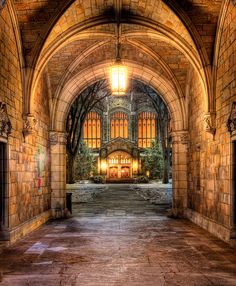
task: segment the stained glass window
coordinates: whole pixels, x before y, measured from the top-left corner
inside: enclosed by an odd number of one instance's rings
[[[128,115],[123,112],[117,112],[113,114],[112,115],[110,119],[110,125],[111,135],[111,139],[119,137],[126,138],[128,138]]]
[[[100,115],[96,112],[93,111],[89,112],[84,123],[83,132],[84,138],[84,142],[88,144],[86,145],[90,148],[100,148],[101,144],[101,122]]]
[[[141,148],[146,148],[151,147],[151,142],[155,140],[156,136],[156,116],[154,113],[148,112],[140,112],[138,118],[138,146]]]

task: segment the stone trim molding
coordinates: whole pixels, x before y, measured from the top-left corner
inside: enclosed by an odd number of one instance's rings
[[[10,135],[12,131],[12,126],[9,117],[8,117],[6,104],[2,102],[0,102],[0,136],[5,138],[5,139]]]
[[[13,243],[27,234],[33,231],[39,227],[43,224],[44,224],[52,217],[52,213],[51,210],[48,210],[44,212],[17,226],[13,228],[8,230],[8,233],[6,233],[6,238],[9,242],[11,244]]]
[[[64,132],[51,131],[49,134],[49,139],[50,145],[65,145],[67,144],[67,140],[68,134]]]
[[[203,118],[205,126],[205,131],[213,135],[214,135],[216,131],[215,122],[215,113],[209,113],[211,112],[204,114],[204,120]]]
[[[189,209],[187,209],[185,215],[187,219],[198,225],[212,234],[217,237],[229,243],[230,242],[231,234],[231,229],[212,220],[193,210]]]
[[[37,123],[37,121],[33,115],[31,114],[29,114],[23,117],[23,133],[24,137],[26,137],[33,134],[35,132],[35,128]]]
[[[236,129],[236,102],[233,102],[232,105],[230,115],[229,117],[226,125],[229,133],[232,135],[232,133],[235,133]]]

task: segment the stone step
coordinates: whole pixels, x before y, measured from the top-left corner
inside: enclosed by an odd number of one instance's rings
[[[108,178],[107,180],[106,178],[106,183],[122,184],[124,184],[128,183],[128,184],[136,182],[135,181],[135,179],[131,178],[122,178],[116,179]]]

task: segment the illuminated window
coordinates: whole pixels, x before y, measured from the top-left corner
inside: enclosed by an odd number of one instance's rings
[[[84,139],[84,140],[89,148],[100,148],[101,144],[101,124],[100,115],[96,112],[93,111],[89,112],[84,123],[83,131]]]
[[[117,112],[113,114],[112,115],[110,119],[111,138],[118,138],[116,137],[128,138],[128,115],[123,112]]]
[[[154,113],[148,112],[143,112],[139,114],[138,119],[138,145],[140,148],[144,148],[151,147],[151,142],[155,140],[156,136],[156,116]]]

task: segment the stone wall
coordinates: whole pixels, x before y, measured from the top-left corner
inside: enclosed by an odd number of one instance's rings
[[[216,93],[216,132],[214,136],[205,131],[204,120],[204,107],[201,88],[196,75],[193,74],[191,82],[190,94],[189,113],[193,115],[189,119],[190,140],[189,149],[188,198],[188,208],[199,214],[193,220],[223,239],[228,240],[230,237],[230,229],[233,226],[230,217],[232,214],[232,202],[231,169],[231,148],[230,144],[231,140],[229,132],[227,130],[226,124],[228,119],[233,101],[236,101],[236,81],[235,77],[236,67],[236,46],[235,42],[236,36],[236,11],[232,1],[230,1],[222,29],[218,32],[222,32],[220,44],[217,74]]]
[[[17,27],[13,27],[9,6],[7,4],[0,13],[0,87],[0,101],[6,103],[8,115],[12,125],[12,132],[9,136],[7,141],[8,147],[9,169],[9,184],[8,189],[9,195],[9,199],[8,203],[9,207],[9,233],[15,232],[16,228],[28,221],[28,222],[37,216],[50,209],[49,166],[46,162],[49,160],[48,143],[48,129],[49,115],[47,94],[45,90],[45,85],[44,81],[41,82],[34,99],[35,111],[35,118],[30,116],[26,117],[23,114],[23,105],[22,78],[19,54],[15,34]],[[36,133],[31,134],[32,123],[34,125],[36,119]],[[40,165],[36,160],[41,159]],[[28,232],[25,228],[24,234]],[[18,236],[22,235],[18,232]]]
[[[216,87],[216,125],[217,129],[216,134],[216,142],[220,155],[218,155],[217,176],[217,184],[216,186],[219,200],[218,207],[220,211],[220,216],[218,217],[218,221],[227,225],[232,225],[232,221],[230,219],[230,215],[232,215],[232,205],[231,196],[234,191],[231,184],[231,145],[230,147],[231,140],[229,132],[227,131],[226,124],[231,110],[232,102],[236,100],[236,25],[236,12],[235,1],[230,0],[226,9],[225,18],[222,26],[220,32],[221,37],[220,40]]]

